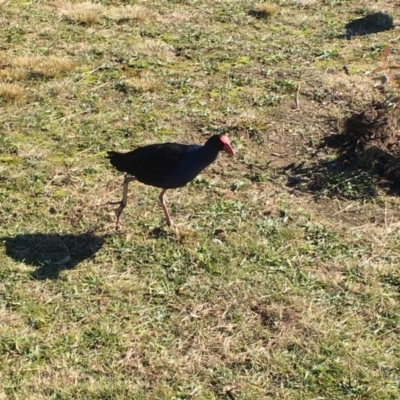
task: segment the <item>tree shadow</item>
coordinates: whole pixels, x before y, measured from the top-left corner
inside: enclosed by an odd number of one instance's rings
[[[354,36],[362,36],[370,34],[377,33],[384,31],[389,30],[394,28],[393,18],[389,15],[385,13],[381,12],[374,12],[376,13],[369,14],[364,17],[353,20],[346,24],[345,27],[346,33],[339,37],[349,40]]]
[[[13,237],[1,238],[5,243],[6,254],[15,260],[36,267],[35,271],[31,273],[32,277],[36,279],[58,279],[60,272],[65,270],[72,269],[84,260],[94,256],[104,243],[105,236],[98,236],[88,232],[81,234],[68,234],[44,233],[20,234]]]

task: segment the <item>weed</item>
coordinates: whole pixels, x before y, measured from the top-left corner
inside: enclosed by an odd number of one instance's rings
[[[273,94],[269,94],[267,95],[263,95],[259,97],[253,99],[253,103],[254,105],[259,107],[268,106],[276,107],[277,106],[281,103],[282,97],[278,95]]]
[[[322,192],[326,196],[331,196],[336,194],[344,198],[351,199],[349,200],[371,198],[376,196],[376,191],[374,184],[369,175],[362,171],[354,170],[355,171],[334,173],[329,174],[324,182]]]

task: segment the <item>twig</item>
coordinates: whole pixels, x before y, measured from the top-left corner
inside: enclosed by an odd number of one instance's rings
[[[186,396],[190,399],[199,391],[199,389],[197,386],[196,388],[192,390],[193,391]]]
[[[95,90],[99,90],[98,89],[111,84],[111,82],[106,82],[104,83],[99,85],[91,88],[87,90],[90,92]]]
[[[83,110],[79,112],[72,114],[57,118],[56,118],[51,121],[60,121],[64,122],[68,119],[84,114],[91,112],[95,110],[94,108],[91,109]]]
[[[377,336],[379,338],[386,335],[391,333],[399,329],[398,328],[397,326],[393,328],[388,331],[384,332]]]
[[[345,212],[351,208],[355,207],[354,206],[354,204],[350,204],[340,210],[333,214],[331,215],[334,216],[335,216],[342,213],[343,212]]]
[[[300,109],[299,96],[300,89],[301,83],[299,82],[296,94],[296,96],[295,100],[296,106],[298,110]]]
[[[385,202],[384,216],[384,220],[386,232],[388,231],[387,216],[387,203]]]
[[[276,157],[283,157],[287,154],[285,153],[277,153],[274,152],[270,153],[270,154]]]
[[[98,67],[90,71],[82,77],[79,81],[80,82],[86,78],[99,70],[100,70],[106,67],[106,64],[103,64]]]

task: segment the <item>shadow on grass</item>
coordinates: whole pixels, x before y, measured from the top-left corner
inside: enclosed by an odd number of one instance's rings
[[[2,238],[5,242],[6,254],[15,260],[26,264],[35,266],[36,270],[31,275],[36,279],[57,279],[61,271],[73,268],[84,260],[94,256],[104,243],[104,237],[95,235],[91,233],[75,234],[59,234],[29,233],[27,234],[21,234],[14,237]]]
[[[378,33],[383,31],[390,30],[394,28],[393,18],[389,15],[385,13],[381,12],[376,12],[357,19],[351,21],[345,25],[346,34],[339,37],[343,38],[350,39],[354,36],[362,36],[375,33]]]
[[[377,186],[379,186],[378,176],[370,171],[359,168],[353,155],[349,159],[346,155],[342,154],[335,158],[330,160],[320,160],[310,165],[303,163],[297,164],[291,164],[284,168],[285,173],[288,177],[287,186],[296,190],[311,193],[317,199],[325,197],[334,198],[340,198],[350,200],[355,200],[370,199],[377,196]]]
[[[149,232],[148,237],[152,239],[158,239],[165,238],[169,236],[169,232],[167,232],[166,228],[162,227],[158,227],[153,229]]]

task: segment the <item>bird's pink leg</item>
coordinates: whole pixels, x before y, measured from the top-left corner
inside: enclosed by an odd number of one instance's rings
[[[172,221],[168,210],[165,202],[164,195],[167,189],[163,189],[159,196],[159,199],[161,203],[166,219],[168,227],[172,225]]]
[[[109,202],[108,204],[114,205],[119,204],[119,206],[115,211],[117,219],[116,224],[116,229],[119,229],[120,217],[124,208],[126,207],[127,203],[128,184],[138,179],[134,176],[130,176],[126,175],[124,179],[123,186],[123,196],[121,200],[122,201],[114,202]]]

